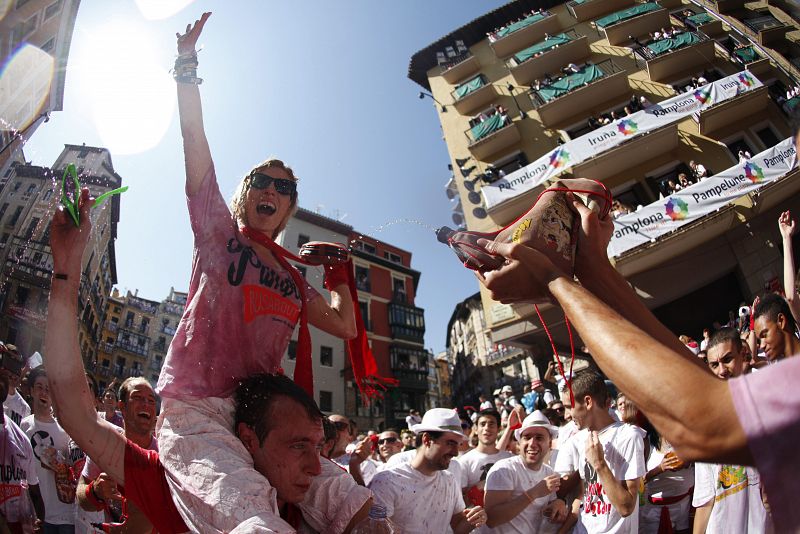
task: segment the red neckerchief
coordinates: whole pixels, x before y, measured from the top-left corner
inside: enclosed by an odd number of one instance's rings
[[[307,265],[314,265],[283,248],[263,233],[250,227],[242,226],[239,231],[248,239],[269,249],[279,263],[291,276],[301,295],[300,325],[294,377],[294,381],[313,397],[314,393],[311,348],[311,339],[309,333],[306,300],[306,280],[286,259]],[[347,281],[352,302],[357,331],[357,337],[347,341],[354,377],[361,394],[365,406],[368,398],[381,396],[381,390],[385,390],[386,384],[393,385],[398,383],[395,379],[380,377],[374,357],[369,345],[358,300],[352,259],[341,266],[347,271]]]

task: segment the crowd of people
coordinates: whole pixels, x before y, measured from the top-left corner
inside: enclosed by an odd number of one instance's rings
[[[478,242],[487,252],[507,259],[498,269],[477,274],[491,297],[498,302],[554,303],[563,308],[593,361],[589,369],[559,377],[554,366],[525,386],[520,400],[509,385],[463,409],[433,408],[422,414],[411,410],[404,429],[370,429],[361,436],[347,416],[323,414],[314,400],[309,323],[347,341],[357,386],[369,397],[380,382],[357,311],[352,266],[336,249],[292,256],[273,242],[297,204],[296,178],[291,168],[274,158],[257,165],[240,183],[229,210],[220,193],[202,120],[195,45],[210,12],[179,35],[175,71],[186,167],[186,195],[195,242],[188,303],[155,389],[143,378],[131,378],[100,393],[83,368],[77,322],[82,259],[93,231],[88,188],[78,192],[74,219],[61,207],[49,225],[53,265],[42,363],[25,357],[12,345],[0,344],[0,398],[3,402],[0,532],[282,533],[451,532],[547,533],[666,532],[788,532],[800,529],[800,510],[794,504],[800,466],[795,439],[800,435],[800,398],[791,393],[800,377],[800,343],[797,332],[800,298],[796,290],[792,240],[797,226],[788,211],[780,215],[779,228],[783,239],[785,296],[768,291],[724,326],[717,323],[699,343],[676,336],[660,323],[608,260],[606,250],[614,225],[568,193],[566,197],[580,218],[573,276],[559,271],[544,254],[519,243]],[[325,266],[326,297],[310,288],[287,259]],[[293,331],[299,325],[294,381],[279,368]]]
[[[516,19],[508,21],[508,23],[498,27],[491,31],[486,33],[486,38],[491,42],[497,41],[500,37],[498,34],[508,27],[512,25],[520,22],[530,17],[531,17],[548,13],[540,8],[537,8],[522,14],[522,16],[516,18]]]

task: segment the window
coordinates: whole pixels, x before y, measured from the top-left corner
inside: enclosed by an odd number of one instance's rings
[[[398,264],[402,264],[402,260],[400,256],[396,254],[386,251],[384,253],[384,257],[390,261]]]
[[[45,20],[48,20],[57,14],[61,10],[62,4],[62,0],[58,0],[51,4],[46,8],[45,13]]]
[[[0,209],[0,220],[1,220],[7,209],[9,205],[8,203],[4,203]]]
[[[40,221],[40,218],[33,218],[30,222],[28,227],[23,237],[27,240],[31,239],[35,230],[38,225]]]
[[[368,292],[371,291],[371,288],[369,272],[369,268],[357,265],[355,267],[355,273],[356,283],[357,289]]]
[[[29,295],[29,289],[22,286],[18,286],[16,293],[16,300],[15,304],[18,306],[24,307],[28,299]]]
[[[292,361],[296,360],[297,350],[297,342],[293,340],[290,340],[287,351],[287,358]]]
[[[15,211],[11,218],[8,222],[7,225],[11,226],[15,226],[22,212],[23,208],[19,205],[15,210]]]
[[[139,331],[143,333],[146,332],[149,325],[149,319],[147,318],[142,318],[142,320]]]
[[[332,412],[332,392],[320,390],[319,395],[319,407],[322,412]]]
[[[113,344],[115,340],[114,339],[114,338],[109,336],[109,337],[106,338],[106,343]]]
[[[0,239],[0,245],[4,246],[7,242],[10,235],[9,233],[4,233]]]
[[[333,351],[331,347],[321,346],[320,349],[320,364],[325,367],[333,367]]]
[[[302,247],[302,246],[310,241],[310,237],[306,235],[302,234],[298,234],[297,246],[298,248]]]
[[[89,152],[89,150],[85,148],[82,148],[77,155],[77,158],[81,159],[85,159],[87,156]]]
[[[360,241],[355,241],[354,248],[365,252],[371,254],[376,254],[376,249],[373,245]]]
[[[364,324],[366,330],[371,331],[371,325],[369,319],[369,303],[365,301],[359,301],[359,308]]]
[[[106,359],[103,359],[101,364],[102,366],[102,367],[106,368],[110,367],[110,360]]]
[[[740,138],[730,142],[726,142],[726,145],[730,152],[734,160],[738,162],[738,155],[739,151],[745,151],[750,153],[751,155],[755,153],[754,149],[750,145],[745,138]],[[709,171],[709,177],[713,174]]]
[[[29,2],[31,0],[17,0],[15,9],[19,9],[20,8]]]
[[[125,326],[129,328],[130,327],[132,327],[134,320],[134,313],[129,311],[127,314],[125,322]]]
[[[42,198],[43,201],[47,201],[51,198],[53,191],[52,189],[48,189],[50,190],[46,191]]]
[[[760,129],[755,132],[758,137],[766,148],[772,147],[778,144],[779,140],[770,126],[766,126]]]

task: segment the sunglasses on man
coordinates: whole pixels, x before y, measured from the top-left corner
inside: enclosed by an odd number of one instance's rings
[[[341,432],[344,431],[350,431],[351,427],[350,423],[347,422],[333,421],[332,422],[337,431]]]
[[[391,444],[395,443],[399,441],[398,438],[394,437],[386,437],[388,438],[383,438],[378,440],[378,445],[383,445],[384,443]]]
[[[290,179],[278,178],[274,178],[265,174],[256,172],[250,175],[250,183],[251,187],[259,190],[268,188],[272,184],[274,185],[276,192],[282,195],[293,195],[296,191],[296,181]]]

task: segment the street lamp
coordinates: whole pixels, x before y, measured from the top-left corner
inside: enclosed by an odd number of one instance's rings
[[[420,90],[418,97],[420,99],[424,99],[425,96],[429,97],[440,106],[442,112],[447,112],[447,110],[446,106],[440,103],[432,94],[421,91]]]
[[[522,119],[527,118],[527,117],[526,113],[522,110],[521,109],[514,93],[514,91],[515,87],[510,83],[508,83],[506,87],[513,99],[517,108],[518,108],[520,119]]]

